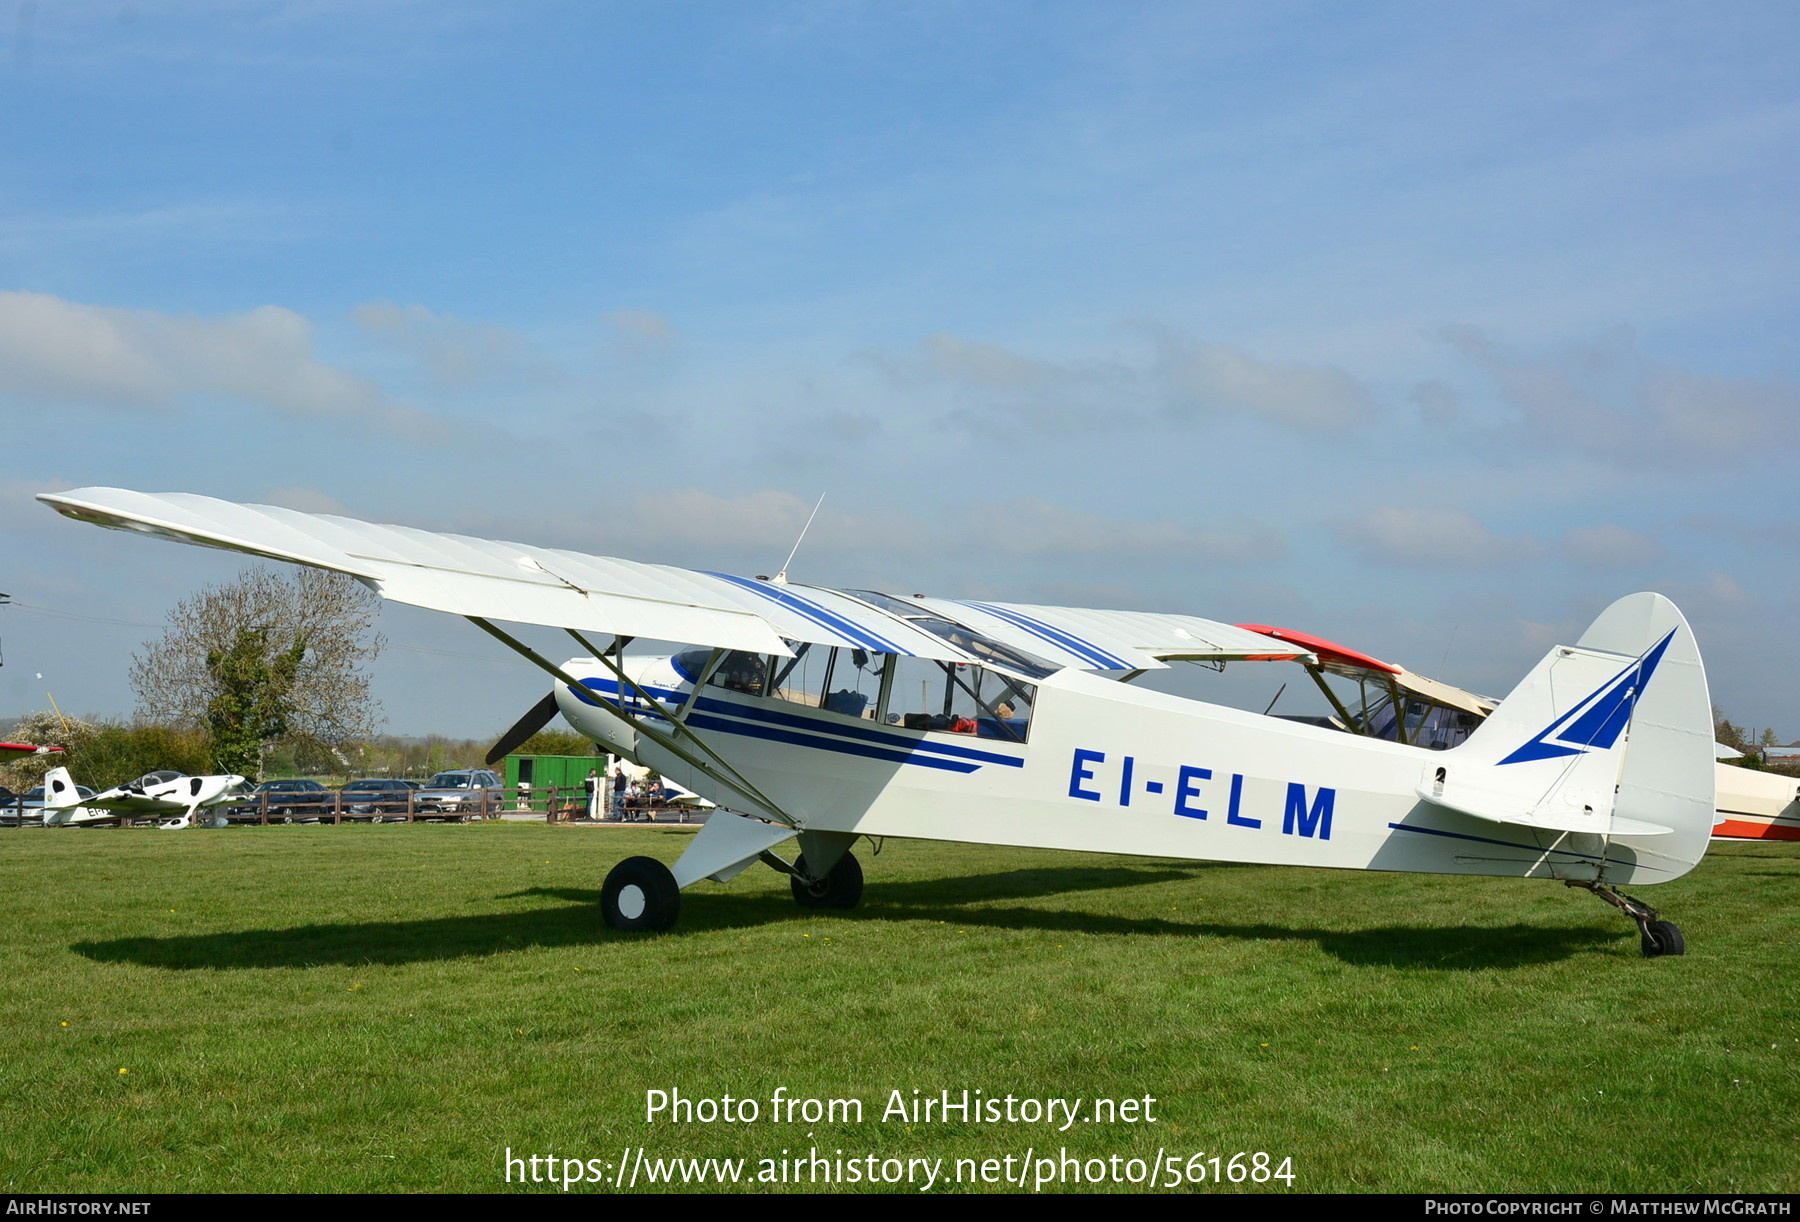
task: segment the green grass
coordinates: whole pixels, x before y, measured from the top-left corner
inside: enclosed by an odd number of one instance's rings
[[[598,887],[614,861],[641,852],[672,862],[687,840],[674,830],[394,825],[248,828],[180,834],[102,830],[0,832],[0,1119],[0,1187],[9,1192],[505,1190],[502,1152],[616,1160],[620,1152],[758,1158],[813,1146],[863,1156],[980,1159],[1066,1148],[1083,1158],[1265,1151],[1292,1158],[1296,1191],[1798,1191],[1800,854],[1794,846],[1728,846],[1682,881],[1641,892],[1685,929],[1687,957],[1644,961],[1630,923],[1588,895],[1551,884],[1213,865],[890,841],[879,858],[858,847],[870,882],[860,910],[823,916],[796,908],[783,879],[764,868],[686,892],[680,929],[662,937],[614,935],[598,920]],[[1156,1124],[884,1123],[890,1090],[1041,1097],[1155,1097]],[[766,1110],[758,1124],[645,1124],[645,1091],[677,1088],[691,1097],[755,1097]],[[772,1124],[765,1114],[776,1087],[798,1096],[860,1098],[861,1123]]]

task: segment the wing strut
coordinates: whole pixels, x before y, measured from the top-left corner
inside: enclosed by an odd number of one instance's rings
[[[687,715],[696,703],[703,688],[710,680],[725,657],[728,651],[720,647],[714,647],[700,674],[694,679],[692,689],[678,712],[684,723]]]
[[[576,636],[621,682],[621,694],[626,686],[641,700],[697,745],[713,762],[700,758],[672,735],[625,710],[622,696],[616,706],[601,701],[599,707],[621,719],[636,732],[650,739],[690,765],[749,801],[763,815],[785,826],[798,828],[799,822],[770,799],[723,758],[693,730],[671,716],[669,712],[634,681],[604,652],[594,649],[590,642]],[[470,621],[573,690],[582,688],[580,682],[521,642],[482,617],[466,616]],[[622,649],[623,638],[618,638],[616,644]]]

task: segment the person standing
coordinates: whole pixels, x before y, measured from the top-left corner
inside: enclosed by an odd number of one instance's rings
[[[625,800],[628,781],[621,762],[615,766],[615,770],[612,781],[613,791],[613,817],[615,821],[622,821],[624,817]]]
[[[601,800],[605,782],[596,769],[592,769],[584,781],[587,818],[592,821],[599,821],[601,817]]]

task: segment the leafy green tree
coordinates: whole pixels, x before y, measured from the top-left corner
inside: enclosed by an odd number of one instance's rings
[[[514,753],[524,755],[546,755],[579,756],[594,755],[599,753],[595,743],[574,731],[559,729],[546,729],[538,732],[519,746]]]
[[[272,652],[268,627],[241,627],[228,649],[208,651],[206,665],[217,689],[207,707],[207,723],[216,771],[260,778],[266,744],[287,734],[291,693],[309,646],[305,634],[297,634],[287,648]]]
[[[380,600],[351,577],[304,568],[287,575],[251,568],[227,585],[202,590],[173,609],[164,636],[134,657],[131,678],[142,720],[204,730],[212,741],[214,767],[260,780],[265,752],[277,740],[305,759],[342,758],[344,749],[373,735],[379,713],[365,669],[384,645],[372,629]]]

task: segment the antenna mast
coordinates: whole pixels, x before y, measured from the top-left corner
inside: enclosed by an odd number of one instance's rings
[[[812,512],[809,516],[792,550],[773,580],[775,584],[788,584],[787,570],[799,548],[817,513],[822,504],[826,494],[822,493]]]

